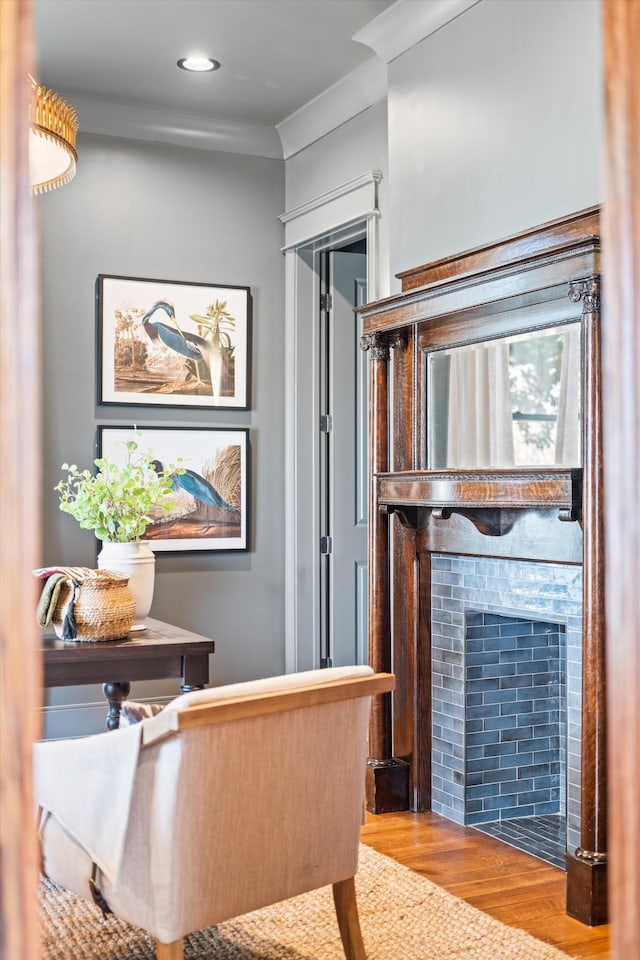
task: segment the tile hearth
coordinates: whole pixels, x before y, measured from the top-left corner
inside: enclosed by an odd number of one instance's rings
[[[566,817],[561,814],[544,816],[516,818],[475,825],[475,829],[525,852],[529,853],[554,866],[566,869],[565,855],[566,841]]]

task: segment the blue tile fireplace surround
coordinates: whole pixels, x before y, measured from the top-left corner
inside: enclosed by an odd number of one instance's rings
[[[369,554],[369,660],[374,669],[395,672],[395,692],[373,703],[367,771],[367,807],[375,815],[402,809],[428,811],[489,834],[566,869],[567,914],[591,926],[607,922],[607,801],[603,471],[600,326],[600,209],[593,207],[501,240],[399,273],[402,292],[357,309],[363,325],[361,343],[369,358],[370,451]]]
[[[525,818],[529,823],[514,824],[510,836],[500,829],[496,835],[564,868],[564,853],[580,845],[580,768],[582,625],[582,570],[570,565],[435,554],[432,559],[432,809],[455,822],[476,826]],[[536,843],[536,818],[558,815],[557,843],[552,845],[543,829]]]

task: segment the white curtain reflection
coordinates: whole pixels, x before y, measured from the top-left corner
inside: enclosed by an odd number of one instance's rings
[[[448,443],[447,465],[452,468],[483,467],[506,467],[514,465],[514,448],[509,373],[509,347],[504,339],[451,352],[450,360]]]
[[[581,424],[580,420],[581,402],[580,390],[581,376],[581,339],[579,326],[570,326],[564,333],[559,397],[555,455],[555,465],[572,466],[579,465],[581,461]]]

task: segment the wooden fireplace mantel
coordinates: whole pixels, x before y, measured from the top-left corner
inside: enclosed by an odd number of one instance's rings
[[[396,673],[396,694],[376,699],[372,716],[367,784],[369,809],[374,813],[400,809],[429,810],[431,805],[430,631],[431,557],[434,553],[507,557],[574,564],[582,568],[583,620],[581,843],[567,855],[567,911],[584,922],[594,924],[606,921],[606,745],[604,653],[604,595],[600,324],[600,236],[598,208],[591,208],[501,241],[401,273],[402,293],[357,309],[362,319],[362,348],[370,354],[369,656],[373,669]],[[581,463],[572,468],[434,469],[429,430],[427,357],[435,351],[571,323],[579,326],[581,339]]]

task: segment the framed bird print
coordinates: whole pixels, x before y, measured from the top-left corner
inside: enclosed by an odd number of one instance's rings
[[[141,279],[100,274],[96,282],[98,362],[98,403],[174,407],[248,409],[249,367],[250,287]]]
[[[151,453],[154,469],[167,472],[171,480],[171,493],[151,509],[152,523],[147,527],[144,537],[154,551],[178,552],[191,551],[248,551],[249,509],[249,428],[192,428],[113,426],[99,425],[97,433],[97,455],[117,464],[125,461],[127,443],[134,439],[136,446],[135,455]]]

